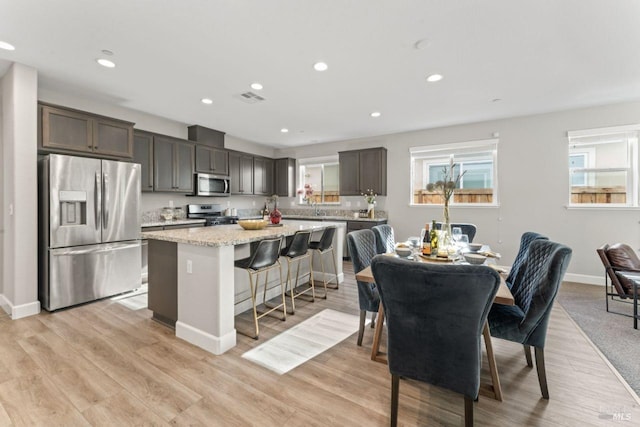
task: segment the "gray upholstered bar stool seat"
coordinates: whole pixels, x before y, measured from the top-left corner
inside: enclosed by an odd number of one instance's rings
[[[339,286],[337,272],[337,268],[335,256],[335,252],[333,246],[333,241],[336,230],[336,226],[332,226],[325,229],[319,241],[310,241],[309,247],[312,251],[316,251],[320,260],[323,283],[325,293],[323,298],[327,298],[327,288],[338,289]],[[335,281],[335,285],[331,285],[331,280],[327,281],[324,265],[324,256],[326,253],[330,253],[334,269]]]
[[[311,235],[311,231],[297,231],[294,235],[289,245],[281,251],[280,255],[284,257],[287,261],[287,274],[286,285],[291,303],[291,314],[295,314],[295,299],[310,292],[311,294],[311,302],[315,302],[315,288],[314,283],[311,252],[309,250],[309,244]],[[309,269],[309,286],[303,290],[299,290],[300,266],[304,259],[308,259]],[[291,273],[292,267],[297,262],[295,285],[292,285]]]
[[[247,271],[249,278],[254,324],[255,329],[254,334],[238,330],[238,332],[256,339],[259,337],[259,328],[258,319],[259,319],[277,310],[282,310],[282,315],[281,320],[286,320],[285,285],[282,276],[281,265],[279,259],[282,238],[278,238],[261,240],[250,257],[235,261],[234,266]],[[269,271],[273,269],[278,269],[280,275],[281,299],[281,303],[274,306],[267,306],[266,296],[268,284]],[[257,294],[259,283],[259,277],[260,273],[264,273],[264,289],[262,301],[266,309],[263,311],[258,312]],[[237,304],[246,300],[236,301]]]

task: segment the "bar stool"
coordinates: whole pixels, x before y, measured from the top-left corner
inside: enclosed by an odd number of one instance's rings
[[[255,250],[250,257],[235,261],[234,264],[236,268],[244,269],[249,274],[250,288],[253,310],[253,316],[255,328],[255,334],[253,335],[239,330],[238,332],[258,340],[259,332],[258,320],[276,310],[282,309],[283,314],[281,320],[286,320],[285,288],[282,276],[281,264],[279,260],[280,249],[282,238],[278,238],[261,240]],[[282,303],[275,306],[267,306],[266,295],[268,280],[268,272],[274,268],[278,268],[280,272],[280,280]],[[263,303],[267,309],[266,311],[258,312],[256,300],[259,283],[259,274],[265,272]],[[246,299],[235,303],[246,301]]]
[[[325,293],[323,298],[327,298],[327,288],[338,289],[339,287],[335,254],[333,246],[333,241],[336,230],[335,226],[325,228],[319,241],[311,241],[309,245],[310,249],[317,252],[320,259],[323,278],[323,282]],[[331,253],[331,258],[333,262],[335,278],[335,286],[330,285],[331,280],[327,283],[325,271],[323,255],[329,252]]]
[[[311,235],[311,231],[304,231],[302,230],[295,233],[289,245],[281,251],[280,255],[286,258],[288,270],[287,273],[286,288],[288,289],[291,302],[291,314],[295,314],[295,298],[296,298],[311,291],[311,302],[315,302],[315,289],[313,276],[312,257],[309,251],[309,244]],[[306,257],[309,261],[309,288],[305,289],[301,291],[297,291],[300,272],[300,264]],[[297,260],[297,265],[295,286],[291,286],[291,270],[292,266]]]

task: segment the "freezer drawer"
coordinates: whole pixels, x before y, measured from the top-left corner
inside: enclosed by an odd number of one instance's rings
[[[58,249],[50,249],[48,254],[49,270],[48,278],[41,284],[40,299],[44,308],[50,311],[106,297],[139,288],[141,284],[141,242],[137,240],[126,242],[83,246]]]

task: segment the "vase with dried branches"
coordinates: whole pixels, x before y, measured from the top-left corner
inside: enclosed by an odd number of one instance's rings
[[[441,247],[447,248],[452,246],[451,231],[451,225],[449,211],[450,200],[459,184],[462,177],[466,171],[461,173],[456,173],[456,168],[457,164],[451,159],[448,165],[443,168],[442,172],[443,180],[439,180],[434,183],[429,183],[427,186],[427,191],[439,193],[443,201],[443,214],[444,218],[441,230],[441,235],[439,241]]]

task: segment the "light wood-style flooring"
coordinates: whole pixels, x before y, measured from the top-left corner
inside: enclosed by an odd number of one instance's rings
[[[330,291],[328,299],[311,303],[296,301],[297,311],[284,322],[268,317],[261,320],[261,337],[258,341],[238,335],[238,346],[222,356],[215,356],[176,338],[173,331],[152,321],[146,309],[133,311],[114,301],[106,300],[55,313],[46,313],[15,321],[0,315],[0,426],[151,425],[258,426],[385,426],[389,424],[390,380],[387,366],[370,360],[373,329],[367,329],[362,347],[356,347],[356,334],[341,343],[284,375],[278,375],[240,357],[242,353],[325,308],[358,314],[357,292],[351,264],[345,263],[346,282],[336,291]],[[503,403],[482,396],[474,406],[477,426],[561,426],[640,425],[640,408],[631,395],[560,307],[556,305],[552,317],[546,348],[547,370],[551,399],[546,401],[541,398],[535,369],[527,368],[521,346],[494,339],[494,346],[504,394]],[[400,381],[399,424],[409,426],[462,425],[463,398],[451,392],[415,382]],[[485,363],[482,378],[488,379],[488,369]]]

